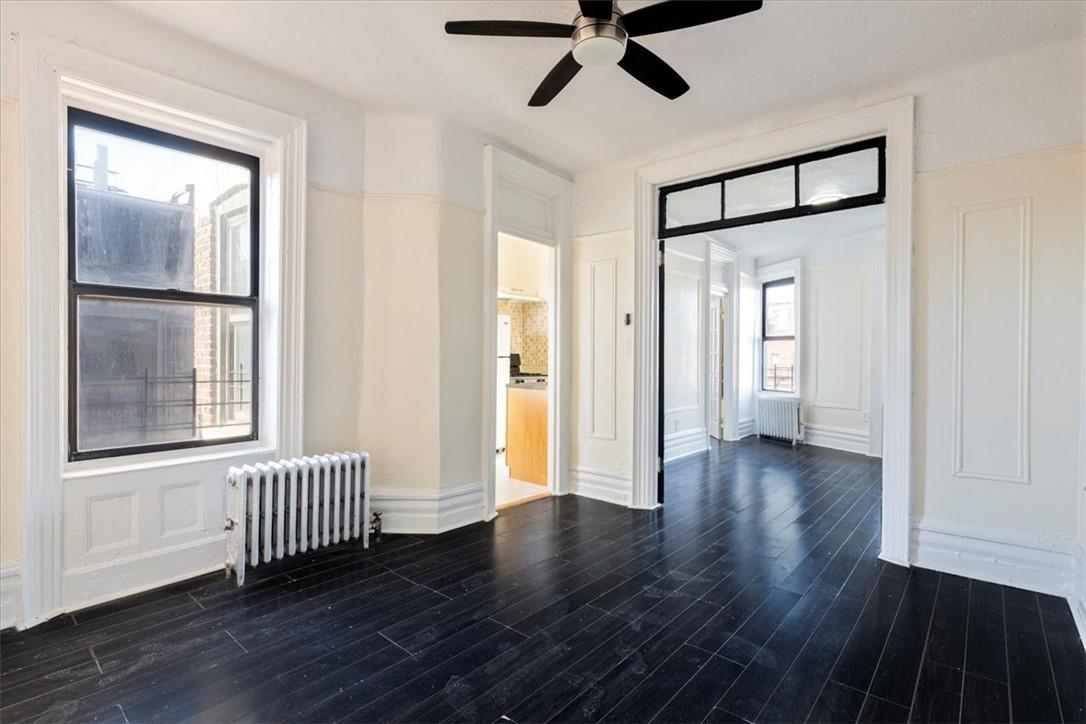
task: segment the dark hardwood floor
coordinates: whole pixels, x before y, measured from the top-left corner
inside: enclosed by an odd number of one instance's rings
[[[1067,604],[1062,599],[879,561],[880,471],[877,462],[856,455],[747,440],[669,465],[666,508],[639,512],[573,496],[542,500],[506,511],[495,520],[433,537],[390,536],[367,552],[352,545],[254,570],[241,591],[216,574],[77,613],[21,633],[5,632],[0,640],[0,721],[90,721],[498,721],[728,722],[963,721],[1069,722],[1086,720],[1086,658]]]

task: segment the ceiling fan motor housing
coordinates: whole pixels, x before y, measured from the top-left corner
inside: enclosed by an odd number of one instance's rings
[[[579,14],[574,22],[574,30],[571,40],[573,57],[580,65],[588,67],[598,67],[612,65],[621,60],[625,52],[627,33],[621,22],[621,13],[614,9],[609,19],[594,18]]]

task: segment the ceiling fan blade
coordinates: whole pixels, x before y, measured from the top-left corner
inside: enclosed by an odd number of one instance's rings
[[[626,72],[653,90],[670,99],[676,99],[689,90],[689,86],[681,76],[663,60],[643,46],[632,40],[627,40],[625,55],[617,64]]]
[[[580,11],[583,16],[597,19],[608,20],[611,18],[613,8],[611,0],[579,0]]]
[[[463,35],[497,36],[520,37],[539,37],[570,38],[574,30],[574,26],[566,24],[526,21],[479,20],[481,21],[452,21],[445,24],[446,34]]]
[[[551,70],[543,80],[529,101],[528,106],[545,106],[560,92],[581,69],[581,65],[574,59],[571,51],[566,54]]]
[[[623,23],[629,37],[633,37],[681,29],[726,19],[758,10],[763,6],[761,0],[666,0],[659,3],[635,10],[623,16]]]

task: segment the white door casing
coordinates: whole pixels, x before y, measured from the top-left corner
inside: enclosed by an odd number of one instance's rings
[[[881,136],[886,137],[886,250],[884,262],[886,322],[883,343],[885,366],[883,380],[883,516],[880,558],[906,566],[909,562],[912,461],[911,413],[912,393],[912,280],[914,99],[910,96],[777,130],[643,166],[635,170],[635,359],[634,410],[635,422],[632,507],[651,508],[656,506],[656,487],[658,404],[658,330],[657,243],[659,187],[859,139]]]
[[[569,232],[571,181],[493,145],[484,146],[484,199],[486,207],[484,239],[483,328],[484,332],[483,367],[484,384],[483,417],[485,426],[481,453],[485,474],[483,504],[483,520],[495,518],[495,483],[496,361],[497,349],[496,329],[498,281],[498,233],[504,233],[551,247],[548,367],[548,488],[553,495],[569,493],[570,400],[571,348],[572,250]]]

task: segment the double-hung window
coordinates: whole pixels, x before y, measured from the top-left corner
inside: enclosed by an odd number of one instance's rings
[[[68,443],[70,460],[88,459],[257,439],[259,402],[259,161],[257,157],[78,109],[69,107],[67,188],[68,254]]]
[[[769,392],[795,393],[796,361],[796,348],[795,279],[791,277],[763,283],[762,288],[762,390]]]

